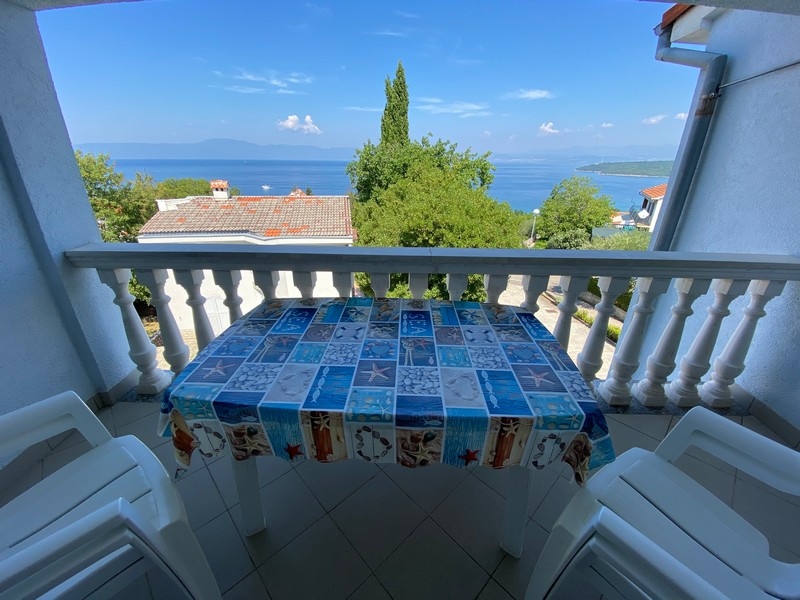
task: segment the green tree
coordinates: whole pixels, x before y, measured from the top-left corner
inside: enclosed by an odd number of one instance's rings
[[[209,180],[197,178],[169,178],[157,183],[154,197],[162,199],[184,198],[190,196],[207,196],[211,194],[210,184]],[[240,195],[240,190],[235,187],[230,187],[230,191],[231,195]]]
[[[599,250],[640,251],[646,251],[649,247],[651,237],[651,233],[646,230],[632,230],[619,232],[606,237],[595,237],[583,246],[584,249]]]
[[[551,238],[557,234],[563,235],[580,230],[586,232],[587,236],[577,247],[590,238],[593,227],[599,227],[609,223],[614,209],[610,198],[605,195],[600,195],[599,190],[588,177],[574,176],[564,180],[555,186],[541,207],[541,211],[537,224],[537,235],[544,238]],[[573,239],[579,234],[570,234],[568,239]]]
[[[409,129],[408,110],[409,102],[408,93],[402,61],[398,61],[395,77],[393,81],[387,77],[385,81],[385,88],[386,102],[381,121],[381,134],[380,141],[381,145],[404,144],[409,143]]]

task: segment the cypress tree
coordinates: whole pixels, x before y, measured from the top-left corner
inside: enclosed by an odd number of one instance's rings
[[[392,144],[396,143],[405,144],[409,143],[408,108],[409,103],[408,94],[402,62],[399,60],[394,80],[387,77],[385,83],[386,104],[381,121],[381,144]]]

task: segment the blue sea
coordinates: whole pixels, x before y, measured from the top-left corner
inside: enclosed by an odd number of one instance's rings
[[[310,188],[315,195],[338,195],[347,193],[352,189],[345,169],[347,161],[251,160],[116,159],[115,163],[117,171],[122,172],[131,181],[137,172],[150,175],[158,181],[169,178],[181,178],[224,179],[240,189],[243,195],[286,195],[295,187]],[[508,202],[512,208],[527,212],[540,207],[555,185],[567,178],[576,175],[589,177],[602,193],[610,196],[618,210],[628,210],[632,204],[641,204],[640,190],[666,182],[667,178],[614,176],[576,171],[576,167],[582,166],[593,161],[573,161],[561,159],[543,159],[530,161],[496,162],[495,178],[488,195],[499,201]],[[266,192],[262,186],[270,186]]]

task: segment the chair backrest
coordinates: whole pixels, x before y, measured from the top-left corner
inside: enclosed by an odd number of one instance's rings
[[[188,596],[188,591],[170,567],[171,551],[163,543],[158,535],[127,500],[120,498],[39,541],[0,561],[0,599],[36,598],[46,594],[56,597],[86,597],[101,589],[109,580],[137,563],[144,561],[159,568]]]

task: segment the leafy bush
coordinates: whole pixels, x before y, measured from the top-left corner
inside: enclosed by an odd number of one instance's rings
[[[651,232],[644,230],[633,230],[631,231],[624,231],[605,237],[594,237],[582,247],[583,249],[600,250],[639,251],[646,251],[649,247],[651,236]]]
[[[627,312],[630,304],[633,292],[635,288],[636,279],[631,277],[629,284],[628,289],[624,292],[615,300],[614,305],[622,310]],[[598,297],[601,297],[601,290],[599,289],[597,277],[591,277],[587,286],[587,291]]]
[[[548,238],[546,249],[578,249],[583,247],[589,240],[589,233],[581,229],[572,229],[572,230],[555,233]]]

